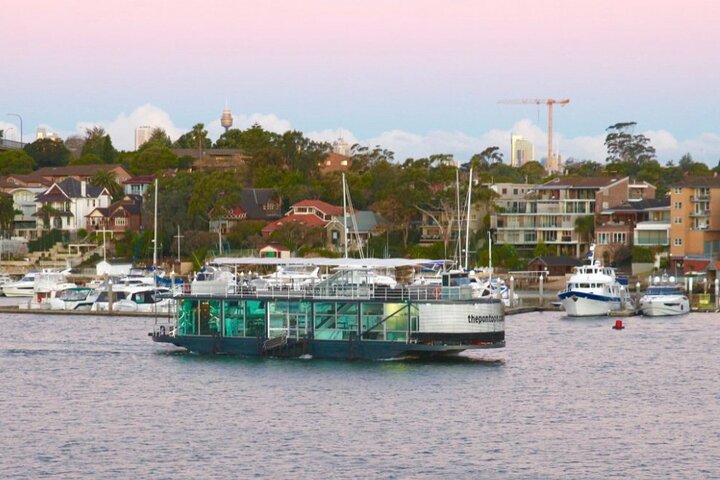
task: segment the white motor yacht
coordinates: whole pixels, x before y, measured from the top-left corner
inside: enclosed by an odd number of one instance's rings
[[[27,272],[19,281],[8,283],[2,286],[2,291],[5,296],[10,297],[32,297],[35,283],[35,277],[40,272]]]
[[[643,314],[647,316],[669,316],[686,314],[690,312],[690,303],[681,286],[675,283],[675,278],[664,276],[662,278],[655,277],[653,284],[649,286],[645,293],[639,302],[639,307]]]
[[[592,264],[576,267],[568,282],[567,287],[558,294],[559,299],[568,316],[578,317],[585,316],[604,316],[613,311],[617,311],[632,307],[632,301],[626,286],[620,283],[613,268],[603,267],[598,261]]]

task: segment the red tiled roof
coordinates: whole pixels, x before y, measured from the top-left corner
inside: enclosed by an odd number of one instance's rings
[[[125,184],[141,184],[139,185],[149,184],[153,183],[155,178],[153,175],[138,175],[140,176],[135,176],[128,179],[121,183]]]
[[[313,207],[319,210],[328,215],[333,216],[343,215],[343,208],[341,207],[335,206],[319,200],[303,200],[296,203],[290,207]]]
[[[262,230],[263,235],[268,235],[284,225],[293,222],[299,222],[311,227],[324,227],[329,222],[326,222],[314,215],[305,215],[291,214],[267,225]]]

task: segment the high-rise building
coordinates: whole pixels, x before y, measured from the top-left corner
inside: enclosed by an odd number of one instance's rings
[[[530,141],[525,139],[520,135],[511,135],[511,142],[512,149],[511,156],[511,166],[516,167],[520,167],[527,163],[527,162],[534,161],[534,145]]]
[[[145,143],[149,140],[152,134],[153,127],[148,126],[140,126],[135,129],[135,150],[137,150]]]
[[[52,132],[48,132],[46,128],[42,127],[38,127],[36,130],[36,139],[48,139],[56,141],[61,141],[60,137],[56,133]]]

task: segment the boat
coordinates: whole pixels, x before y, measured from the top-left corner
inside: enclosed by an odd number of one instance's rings
[[[143,286],[128,288],[125,292],[125,298],[115,301],[112,306],[112,309],[117,312],[159,313],[168,313],[174,308],[174,302],[171,295],[171,289],[166,287],[153,287]]]
[[[666,316],[681,315],[690,313],[690,303],[688,298],[685,294],[681,285],[675,284],[675,278],[664,275],[661,277],[655,277],[654,282],[647,289],[639,302],[639,308],[644,316]]]
[[[235,289],[237,283],[235,274],[226,269],[211,265],[205,265],[200,271],[196,273],[190,284],[191,293],[196,294],[211,293],[221,291],[228,293],[232,293]]]
[[[26,274],[19,280],[15,282],[8,283],[2,286],[3,294],[7,297],[32,297],[35,282],[35,278],[38,273],[33,271]]]
[[[29,309],[51,309],[51,300],[60,292],[67,289],[77,287],[74,283],[68,282],[65,272],[47,271],[37,273],[34,277],[33,294],[28,305]]]
[[[51,310],[90,310],[92,305],[97,297],[95,294],[95,289],[90,287],[71,287],[58,292],[54,297],[49,300],[49,306]]]
[[[611,312],[632,309],[632,302],[626,283],[621,282],[614,268],[605,267],[598,261],[593,261],[591,256],[591,264],[575,267],[574,271],[569,280],[566,288],[558,293],[559,300],[568,316],[576,317],[591,316],[606,316]]]
[[[504,306],[498,298],[473,298],[471,286],[451,286],[447,276],[441,286],[416,287],[412,289],[402,286],[391,288],[356,281],[359,270],[341,269],[325,280],[301,290],[262,290],[240,287],[230,294],[221,288],[217,293],[184,293],[175,295],[176,309],[174,318],[167,324],[156,325],[150,334],[154,342],[173,344],[195,353],[255,356],[299,357],[342,359],[381,359],[415,357],[451,356],[467,350],[505,347]],[[376,266],[419,265],[420,261],[400,259],[364,259],[363,264],[376,262]],[[345,259],[297,259],[298,263],[317,262],[322,265],[342,265]],[[274,261],[286,263],[288,259],[265,259],[257,262],[267,264]]]

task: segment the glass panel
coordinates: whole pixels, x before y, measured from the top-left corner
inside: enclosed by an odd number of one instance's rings
[[[244,302],[240,301],[224,301],[224,336],[231,337],[238,337],[245,336],[246,325],[245,322],[245,315]]]
[[[177,318],[178,333],[181,335],[197,335],[197,324],[196,320],[197,316],[197,302],[189,299],[183,299],[180,308],[178,309]]]
[[[222,302],[218,300],[200,301],[198,316],[199,316],[199,325],[200,335],[218,335],[221,331],[221,308]]]
[[[265,314],[266,302],[255,300],[249,300],[245,302],[245,332],[246,336],[255,336],[264,335],[265,331]]]

